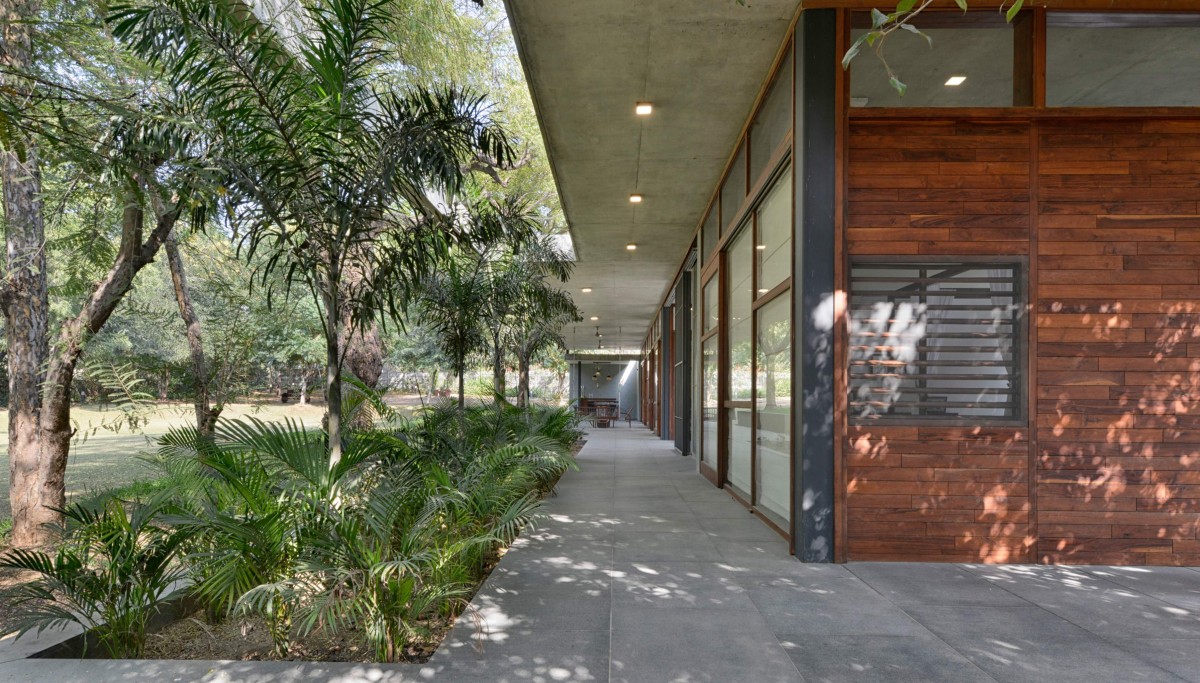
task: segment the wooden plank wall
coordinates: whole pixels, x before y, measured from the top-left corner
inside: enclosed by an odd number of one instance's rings
[[[1029,561],[1031,551],[1029,481],[1030,446],[1027,428],[852,427],[845,445],[848,558],[854,560],[983,561]],[[854,121],[850,130],[847,244],[851,255],[1024,255],[1029,253],[1031,216],[1030,124],[952,122],[907,123]]]
[[[1039,556],[1040,561],[1117,564],[1200,564],[1200,404],[1200,193],[1200,121],[1134,121],[1042,123],[1039,139],[1039,295],[1036,303],[1040,379],[1037,401]]]
[[[855,120],[850,131],[847,243],[850,255],[1029,255],[1034,331],[1029,371],[1034,378],[1029,429],[851,426],[846,438],[848,557],[859,560],[1034,561],[1059,563],[1200,564],[1200,205],[1200,122],[1135,120],[898,123]]]

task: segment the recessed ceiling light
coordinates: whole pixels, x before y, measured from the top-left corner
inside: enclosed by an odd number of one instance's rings
[[[644,116],[650,115],[653,111],[653,104],[649,102],[638,102],[635,107],[635,112],[637,115]]]
[[[759,250],[764,250],[766,249],[766,245],[762,244],[758,244],[760,245],[756,245],[756,249]]]
[[[595,321],[599,320],[598,316],[591,316],[590,319],[591,321]]]
[[[759,294],[764,294],[768,292],[770,290],[763,288],[758,289],[758,291]]]
[[[945,82],[945,86],[953,87],[958,86],[965,82],[966,78],[965,76],[952,76]]]
[[[637,249],[637,245],[634,243],[630,243],[626,245],[626,249],[630,251],[633,251]]]
[[[585,287],[581,289],[582,294],[583,293],[590,293],[593,291],[591,287]]]
[[[641,203],[643,200],[643,196],[639,194],[631,194],[628,200],[632,203]]]

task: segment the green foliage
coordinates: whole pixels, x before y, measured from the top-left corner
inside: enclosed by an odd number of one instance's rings
[[[907,86],[892,69],[884,55],[883,48],[886,38],[896,30],[903,30],[923,37],[932,49],[933,45],[932,38],[918,29],[912,21],[932,4],[934,0],[899,0],[891,13],[885,13],[876,8],[871,10],[871,28],[852,43],[843,56],[842,63],[843,69],[849,69],[851,63],[860,53],[864,46],[874,48],[877,57],[885,69],[891,86],[902,96],[906,93]],[[1007,0],[1001,3],[999,10],[1005,14],[1006,21],[1012,22],[1024,6],[1025,0]],[[955,0],[957,6],[964,12],[969,10],[968,0]]]
[[[184,577],[183,567],[176,561],[186,535],[158,524],[167,499],[161,496],[127,511],[123,503],[112,496],[94,504],[73,504],[63,511],[68,527],[58,548],[53,553],[36,550],[13,549],[0,557],[0,567],[37,573],[34,581],[16,585],[1,596],[15,616],[9,631],[19,634],[76,624],[93,632],[106,652],[113,658],[140,657],[145,645],[147,624],[160,608],[177,594],[180,580]]]
[[[459,610],[496,548],[508,544],[535,519],[541,496],[572,463],[566,451],[580,435],[573,413],[561,408],[522,410],[503,402],[473,406],[463,415],[452,403],[433,407],[417,420],[404,419],[360,383],[350,382],[344,412],[350,424],[376,426],[346,433],[343,457],[331,466],[324,431],[310,430],[298,423],[269,424],[253,420],[219,422],[211,437],[201,437],[193,427],[176,429],[163,438],[157,462],[168,476],[177,511],[164,519],[187,541],[184,561],[194,594],[216,615],[258,614],[267,622],[278,655],[286,655],[293,637],[320,629],[358,633],[382,661],[396,661],[408,641],[423,634],[425,620]]]
[[[93,424],[89,429],[81,430],[76,424],[74,440],[81,444],[101,430],[118,434],[123,430],[136,431],[146,424],[156,408],[153,396],[143,389],[145,382],[130,364],[119,366],[97,359],[86,359],[81,376],[101,388],[103,401],[116,409],[115,417]]]

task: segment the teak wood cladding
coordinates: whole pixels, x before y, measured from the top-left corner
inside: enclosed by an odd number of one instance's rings
[[[846,439],[846,534],[849,559],[1142,564],[1200,564],[1200,195],[1200,121],[1155,120],[925,121],[906,123],[853,119],[849,128],[846,242],[849,255],[1027,255],[1030,260],[1030,322],[1033,330],[1026,370],[1031,380],[1028,428],[850,426]]]

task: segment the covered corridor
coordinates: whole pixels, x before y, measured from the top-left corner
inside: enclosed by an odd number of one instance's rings
[[[547,507],[549,518],[515,545],[474,600],[479,619],[465,617],[422,674],[438,680],[473,681],[753,682],[798,681],[1200,681],[1200,570],[1185,568],[1132,568],[873,563],[804,564],[789,556],[786,542],[748,514],[746,509],[698,475],[693,457],[681,457],[666,443],[638,426],[592,430],[579,457],[580,471],[567,473]]]

